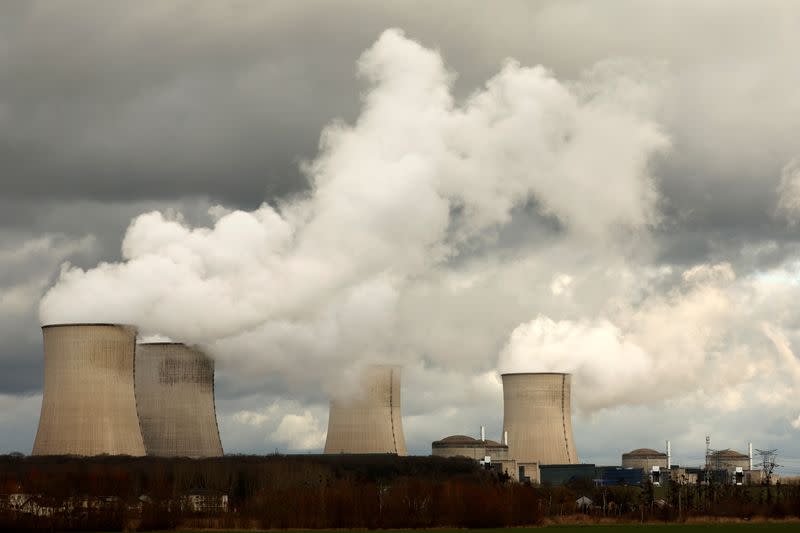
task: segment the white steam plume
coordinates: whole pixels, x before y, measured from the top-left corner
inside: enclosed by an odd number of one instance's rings
[[[300,384],[350,372],[361,361],[380,359],[412,361],[424,358],[446,367],[453,355],[417,344],[399,331],[432,306],[421,294],[449,289],[456,266],[491,257],[493,240],[523,206],[534,206],[539,216],[557,223],[553,239],[568,239],[589,250],[613,242],[620,229],[637,232],[656,222],[658,194],[648,168],[654,155],[667,149],[669,143],[652,116],[657,93],[640,75],[627,77],[618,64],[600,64],[585,79],[563,84],[543,67],[524,67],[511,60],[482,88],[460,103],[451,94],[455,75],[446,69],[439,54],[405,37],[401,31],[388,29],[358,61],[359,74],[367,83],[361,114],[354,124],[334,123],[323,130],[318,157],[304,166],[312,186],[306,196],[248,212],[213,209],[213,227],[191,227],[179,217],[151,211],[132,220],[122,246],[123,260],[84,270],[65,264],[58,281],[40,303],[42,323],[81,321],[137,323],[143,334],[161,334],[180,341],[210,344],[218,356],[236,361],[240,373],[257,383],[265,373],[278,374],[291,383]],[[500,347],[511,326],[531,316],[526,308],[523,315],[503,318],[505,326],[487,330],[486,344]],[[606,321],[580,330],[613,345],[617,338]],[[545,272],[547,293],[556,270]],[[477,318],[465,328],[476,331],[483,323]],[[496,352],[482,355],[492,366]],[[570,284],[570,291],[578,291],[578,281]]]

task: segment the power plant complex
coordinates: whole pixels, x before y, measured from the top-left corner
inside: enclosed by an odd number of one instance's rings
[[[116,455],[203,458],[224,455],[216,418],[213,360],[196,347],[170,342],[136,344],[137,328],[118,324],[58,324],[43,326],[45,374],[41,414],[32,455]],[[479,438],[454,434],[431,443],[431,455],[441,457],[466,457],[515,481],[558,484],[589,477],[598,484],[685,483],[721,480],[738,484],[761,482],[765,478],[753,466],[752,444],[745,455],[728,449],[715,451],[706,446],[706,465],[701,468],[682,468],[672,464],[670,442],[666,442],[666,452],[640,447],[621,455],[621,466],[598,467],[580,463],[573,435],[571,407],[571,374],[561,373],[506,373],[502,376],[503,396],[503,427],[500,441],[487,440],[483,426]],[[407,455],[401,411],[401,370],[399,366],[375,365],[365,368],[351,393],[331,400],[324,454],[380,454]]]

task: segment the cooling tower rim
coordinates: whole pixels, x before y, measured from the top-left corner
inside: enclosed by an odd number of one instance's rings
[[[535,376],[542,375],[565,376],[571,376],[571,373],[557,372],[509,372],[505,373],[501,373],[501,377],[510,376],[520,376],[531,375]]]
[[[135,325],[119,323],[102,323],[84,322],[82,323],[62,323],[46,324],[41,326],[41,329],[57,328],[62,327],[115,327],[129,329],[138,329]]]
[[[142,342],[136,344],[139,346],[185,346],[190,347],[186,343],[180,342]]]

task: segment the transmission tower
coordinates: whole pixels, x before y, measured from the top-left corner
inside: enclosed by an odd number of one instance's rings
[[[774,470],[781,466],[776,463],[778,449],[765,450],[757,449],[756,450],[757,455],[761,457],[761,463],[760,461],[763,479],[767,485],[771,485],[772,477]]]

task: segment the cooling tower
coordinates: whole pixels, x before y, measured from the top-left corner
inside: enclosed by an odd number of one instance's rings
[[[32,455],[75,455],[90,456],[104,454],[142,456],[145,450],[136,410],[134,387],[134,359],[136,328],[129,326],[106,324],[65,324],[43,326],[45,365],[44,393],[40,418]]]
[[[373,366],[366,369],[362,375],[359,390],[355,392],[351,398],[339,398],[331,401],[326,444],[324,450],[326,454],[344,453],[356,454],[389,453],[407,456],[407,451],[402,426],[400,399],[400,368],[393,366]]]
[[[223,455],[215,411],[214,386],[214,361],[198,350],[180,343],[146,343],[137,345],[135,383],[136,397],[142,433],[148,455],[168,457],[214,457]]]
[[[502,375],[504,398],[504,431],[508,433],[509,456],[519,463],[558,464],[578,464],[578,459],[574,442],[571,420],[571,378],[570,374],[552,373],[514,373]]]

